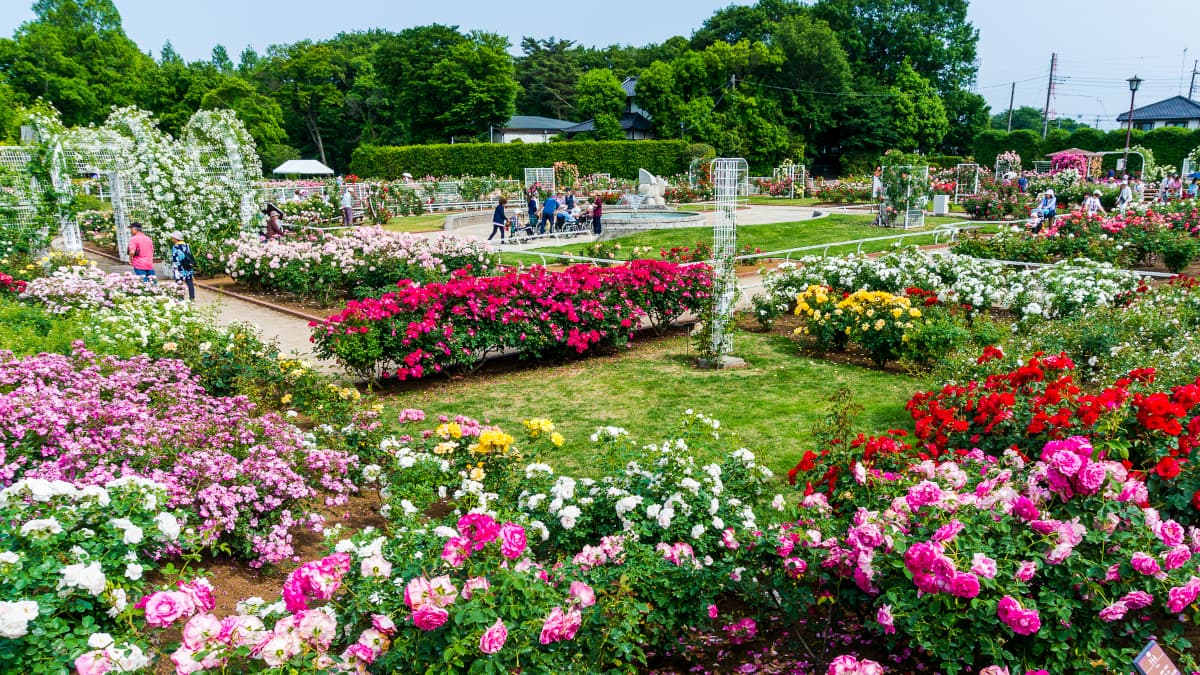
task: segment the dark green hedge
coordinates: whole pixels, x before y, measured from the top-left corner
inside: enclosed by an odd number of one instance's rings
[[[352,155],[350,171],[360,176],[373,178],[398,179],[405,171],[417,177],[429,175],[436,176],[493,175],[523,178],[525,168],[548,167],[561,160],[578,165],[581,175],[608,173],[620,178],[636,178],[639,167],[658,175],[667,176],[686,172],[690,159],[685,141],[666,141],[574,141],[570,142],[489,144],[485,143],[406,146],[359,146]]]
[[[1120,129],[1104,132],[1089,128],[1082,128],[1069,135],[1060,130],[1052,130],[1045,140],[1040,139],[1037,133],[1029,130],[1020,130],[1009,133],[997,130],[986,130],[975,137],[974,156],[981,166],[993,166],[996,155],[1008,150],[1015,150],[1021,155],[1025,169],[1032,167],[1031,160],[1047,160],[1046,154],[1070,147],[1094,151],[1122,150],[1125,146],[1126,130]],[[1200,130],[1190,130],[1174,127],[1163,127],[1147,132],[1133,129],[1130,145],[1142,145],[1153,151],[1156,164],[1172,166],[1177,170],[1188,153],[1200,145]],[[1105,158],[1103,165],[1105,170],[1114,167],[1117,158],[1110,156]],[[1131,168],[1136,171],[1141,167],[1136,158],[1131,161]]]

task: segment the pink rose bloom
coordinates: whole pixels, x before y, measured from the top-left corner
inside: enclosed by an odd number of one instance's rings
[[[905,500],[911,510],[915,512],[922,506],[936,503],[942,499],[942,490],[937,484],[929,481],[922,481],[922,482],[910,488],[905,496]]]
[[[1155,558],[1143,552],[1135,552],[1131,558],[1131,565],[1135,570],[1144,575],[1151,576],[1156,574],[1161,571],[1161,567]]]
[[[570,586],[570,597],[582,607],[589,607],[594,605],[596,601],[595,592],[588,584],[577,581],[573,581]]]
[[[429,581],[423,577],[415,577],[407,584],[404,595],[405,601],[409,608],[414,610],[430,602],[431,587]]]
[[[198,652],[206,643],[219,637],[222,632],[222,623],[213,615],[206,613],[193,616],[185,625],[182,632],[182,642],[185,648]]]
[[[1181,567],[1191,559],[1192,554],[1188,546],[1180,544],[1173,547],[1164,557],[1163,567],[1167,570],[1172,570]]]
[[[971,572],[981,577],[990,579],[995,578],[998,571],[996,561],[986,556],[982,553],[975,553],[972,561]]]
[[[294,633],[275,633],[260,649],[260,658],[271,667],[277,667],[282,665],[299,653],[302,647],[300,640]]]
[[[1167,608],[1170,613],[1179,613],[1192,604],[1200,593],[1200,585],[1190,582],[1181,587],[1172,587],[1168,592],[1168,599]]]
[[[215,608],[214,590],[210,582],[202,578],[198,578],[189,583],[179,582],[177,584],[180,591],[187,595],[193,608],[189,613],[193,611],[208,612]]]
[[[793,578],[793,579],[801,577],[807,570],[807,564],[803,559],[797,558],[787,558],[784,562],[784,568],[789,577]]]
[[[255,616],[249,616],[233,615],[221,620],[221,632],[217,639],[233,648],[246,645],[257,645],[265,636],[265,626],[261,619]]]
[[[718,607],[714,604],[710,604],[707,609],[708,615],[711,619],[715,619],[718,617],[719,613]]]
[[[387,578],[391,576],[392,568],[392,564],[381,556],[377,555],[365,558],[361,561],[360,570],[361,575],[365,577],[378,577]]]
[[[980,671],[979,675],[1010,675],[1010,671],[1005,667],[997,665],[993,665],[985,668]]]
[[[1099,612],[1099,617],[1106,622],[1113,622],[1122,619],[1130,609],[1128,605],[1122,601],[1117,601],[1106,607]]]
[[[1120,564],[1114,563],[1107,568],[1104,581],[1109,582],[1117,581],[1121,579],[1120,570]]]
[[[940,527],[933,535],[932,540],[940,542],[947,542],[953,540],[962,530],[964,526],[961,522],[953,518],[950,522]]]
[[[453,567],[460,567],[466,562],[472,544],[467,538],[461,537],[452,537],[445,542],[441,558]]]
[[[369,628],[360,633],[357,643],[370,649],[375,657],[383,653],[388,643],[388,639],[386,635],[374,628]]]
[[[1021,611],[1021,607],[1018,601],[1012,597],[1007,595],[998,600],[997,611],[997,615],[1003,622],[1007,623],[1012,616],[1017,612]]]
[[[1182,526],[1174,520],[1161,521],[1155,531],[1166,547],[1175,547],[1181,545],[1185,537],[1185,532]]]
[[[371,664],[375,660],[377,655],[373,649],[367,645],[356,642],[343,651],[342,656],[344,660],[352,663],[359,662],[366,664]]]
[[[167,627],[191,611],[192,605],[191,601],[184,593],[177,591],[160,591],[149,596],[145,606],[145,617],[148,624],[155,627]]]
[[[740,545],[735,536],[733,528],[726,528],[722,533],[721,539],[722,545],[731,550],[737,549]]]
[[[449,619],[449,613],[443,608],[431,605],[423,605],[414,612],[412,617],[415,625],[422,630],[430,631],[435,630],[443,625]]]
[[[170,659],[175,668],[176,675],[186,675],[203,670],[205,667],[204,662],[195,660],[195,651],[186,647],[182,646],[170,655]]]
[[[330,647],[336,628],[336,622],[334,618],[325,612],[317,610],[310,610],[303,613],[298,625],[298,636],[307,643],[322,650],[326,650]]]
[[[1082,460],[1079,455],[1073,452],[1065,450],[1060,450],[1052,455],[1049,462],[1050,466],[1065,476],[1074,476],[1082,466]]]
[[[372,626],[377,630],[386,635],[390,636],[394,634],[397,629],[395,623],[388,616],[377,614],[372,614]]]
[[[1017,634],[1026,635],[1031,635],[1037,633],[1041,626],[1039,614],[1035,609],[1022,609],[1013,613],[1005,623]]]
[[[508,636],[508,631],[502,620],[498,618],[495,623],[491,626],[481,635],[479,647],[482,652],[488,654],[496,654],[504,645]]]
[[[496,521],[486,514],[480,513],[470,513],[461,517],[457,523],[458,532],[470,541],[474,551],[481,551],[486,544],[496,539],[500,532],[500,526]]]
[[[1124,603],[1131,609],[1138,609],[1149,606],[1153,603],[1153,596],[1149,593],[1142,591],[1131,591],[1119,600]]]
[[[1080,469],[1075,478],[1075,483],[1077,490],[1083,494],[1095,494],[1104,484],[1107,478],[1107,471],[1104,464],[1099,462],[1090,462]]]
[[[431,579],[429,583],[431,601],[439,607],[446,607],[452,605],[458,597],[458,591],[451,580],[449,576],[444,575]]]
[[[884,628],[884,634],[894,634],[896,631],[894,625],[894,618],[891,612],[891,605],[884,604],[877,611],[876,621]]]
[[[475,591],[485,591],[490,588],[490,584],[485,577],[474,577],[467,580],[464,584],[461,594],[462,597],[469,600],[473,595]]]
[[[506,523],[499,529],[499,536],[501,540],[501,552],[507,558],[515,560],[523,554],[527,545],[527,540],[524,528],[513,523]]]
[[[102,675],[112,670],[114,664],[103,650],[94,650],[85,653],[77,657],[74,662],[75,667],[79,675]]]
[[[1057,532],[1061,524],[1060,521],[1054,520],[1035,520],[1030,522],[1031,529],[1040,534],[1047,535]]]
[[[950,591],[953,596],[970,599],[978,596],[980,589],[980,585],[978,579],[975,575],[968,573],[956,573],[951,579]]]
[[[1027,582],[1033,578],[1037,570],[1037,566],[1035,562],[1029,561],[1022,561],[1019,566],[1015,576],[1019,581]]]

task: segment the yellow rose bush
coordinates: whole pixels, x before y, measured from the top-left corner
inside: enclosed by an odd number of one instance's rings
[[[840,298],[829,287],[812,285],[797,296],[796,315],[805,317],[806,324],[795,330],[797,334],[812,335],[823,349],[843,349],[851,342],[856,343],[868,352],[875,363],[881,365],[898,358],[908,338],[908,333],[923,322],[922,310],[914,306],[907,296],[880,291],[857,291]]]

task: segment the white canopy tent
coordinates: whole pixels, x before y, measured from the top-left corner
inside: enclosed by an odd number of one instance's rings
[[[273,173],[277,174],[292,175],[333,175],[334,171],[322,163],[316,160],[302,160],[289,160],[274,169]]]

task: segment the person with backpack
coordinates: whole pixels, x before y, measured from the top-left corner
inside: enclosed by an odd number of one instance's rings
[[[196,261],[182,233],[178,231],[174,231],[169,234],[173,242],[170,254],[170,260],[173,267],[174,277],[177,283],[181,282],[185,284],[188,290],[189,300],[195,300],[194,275]]]

